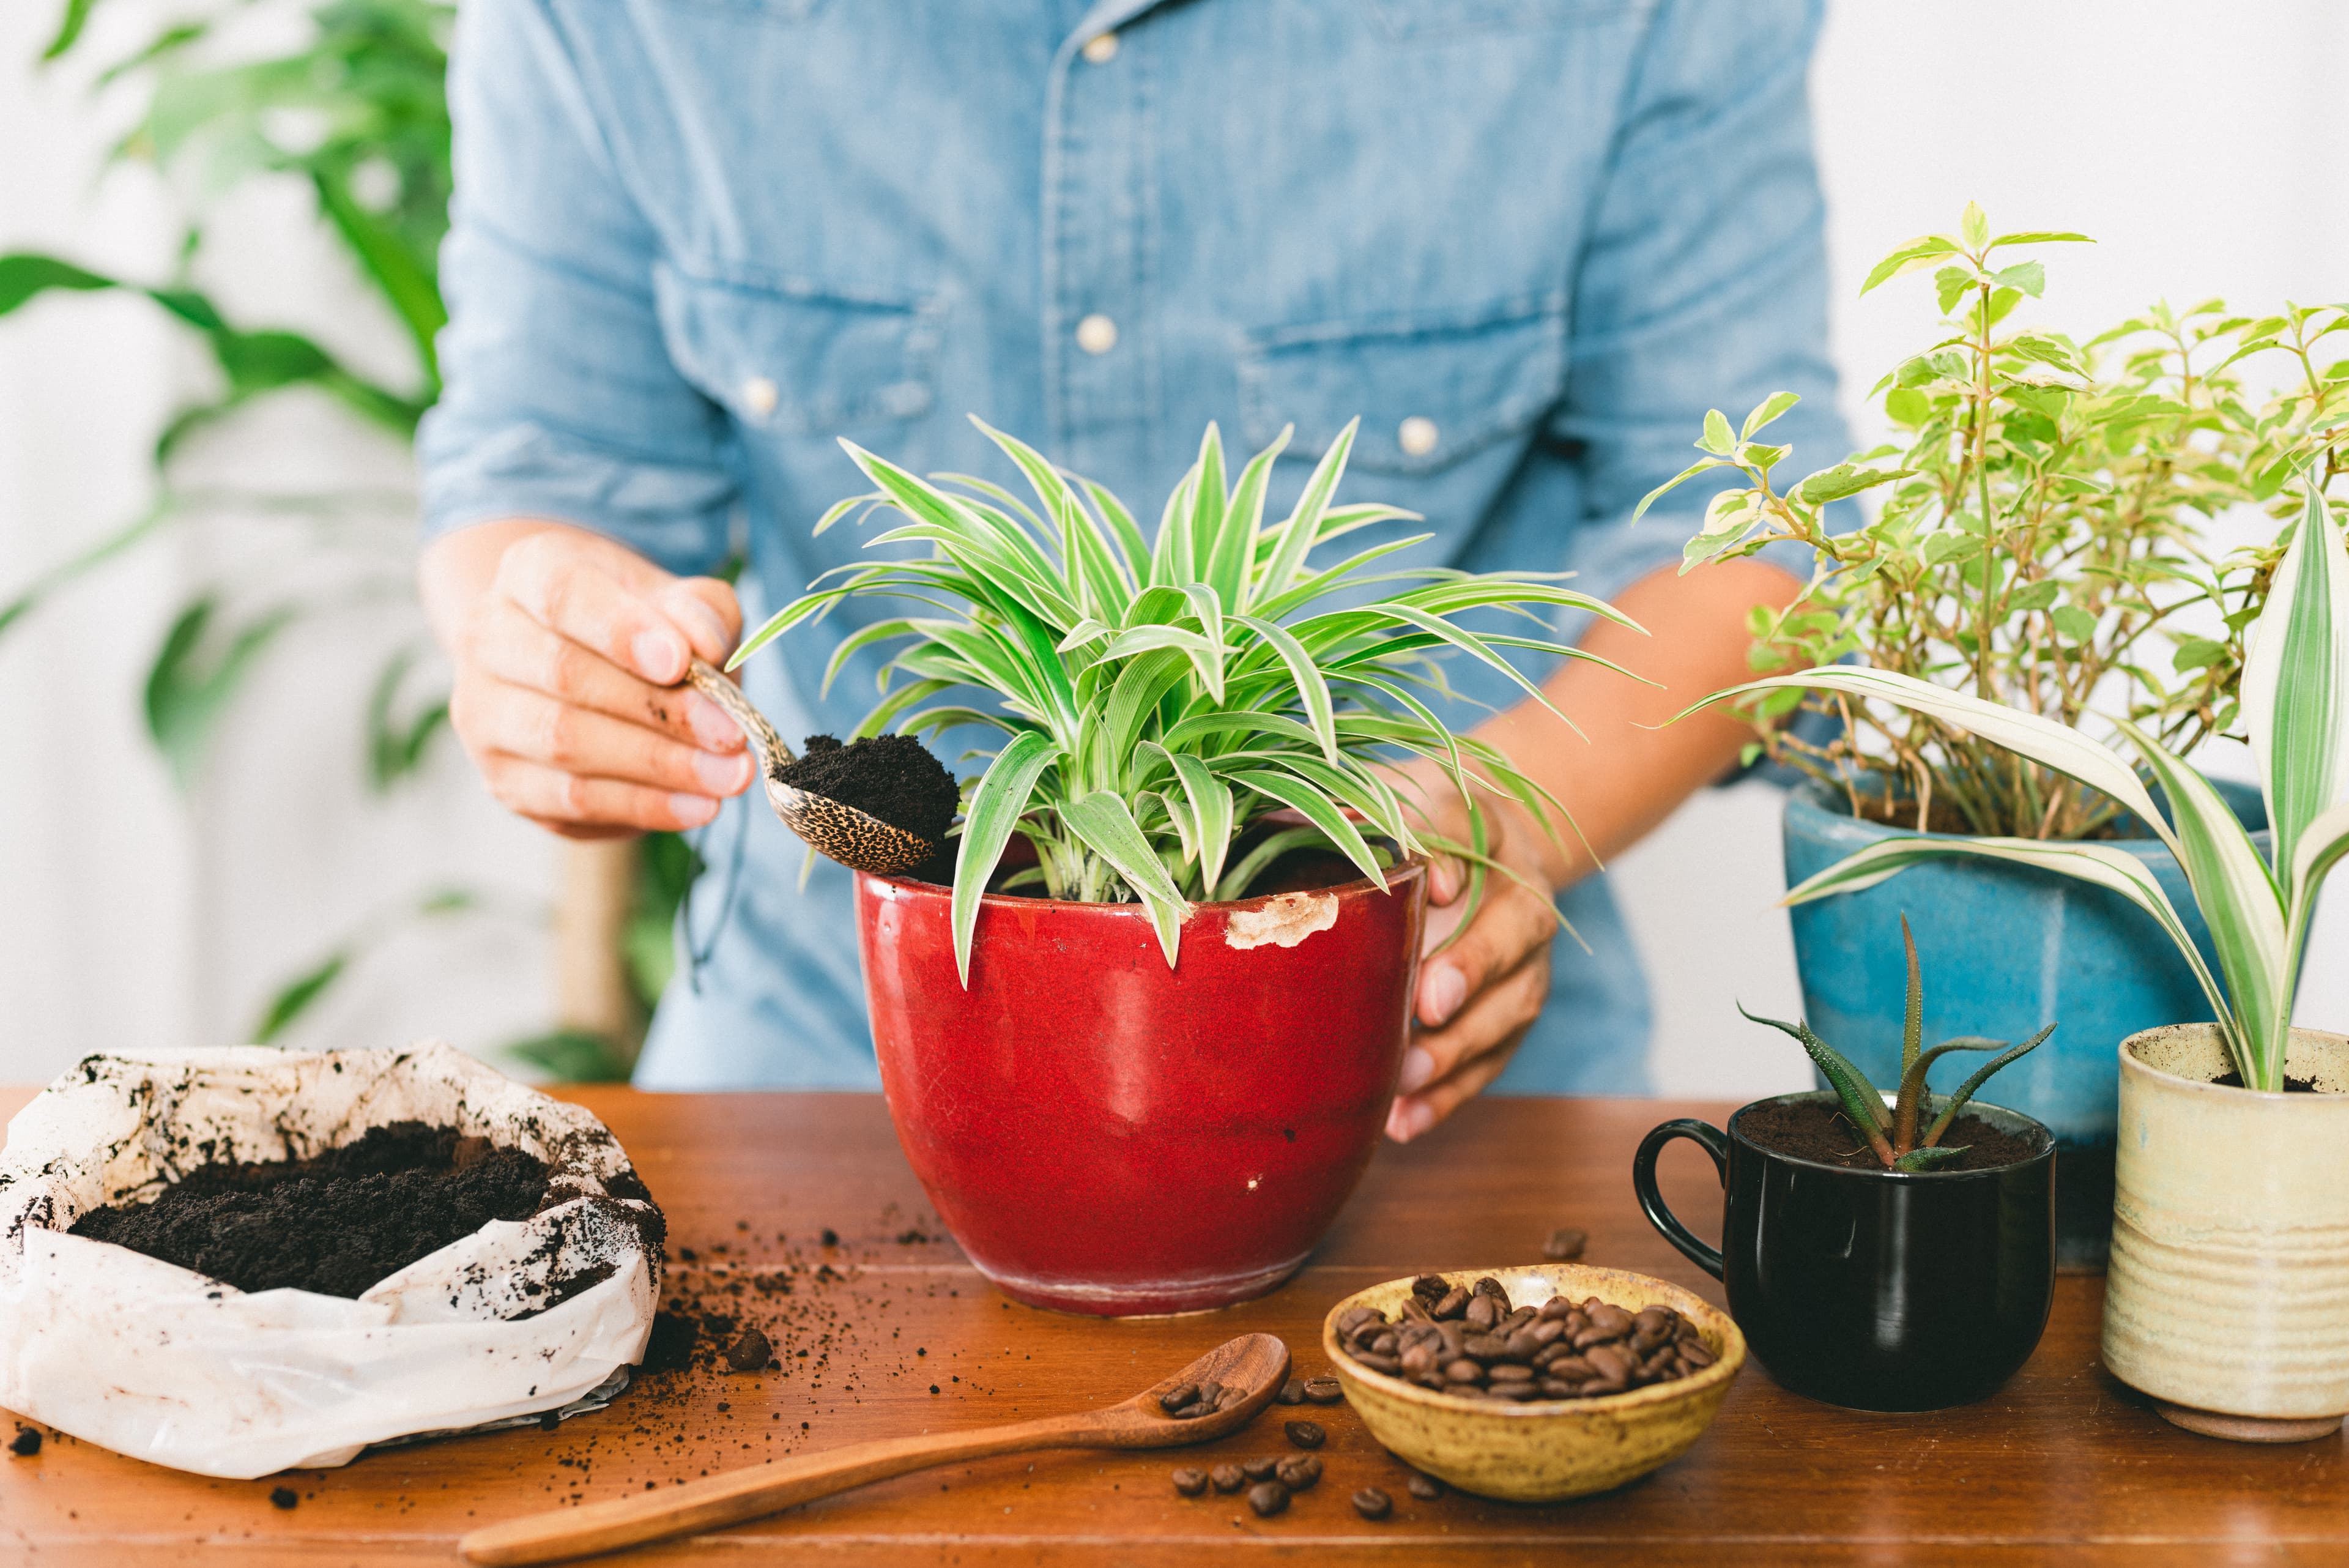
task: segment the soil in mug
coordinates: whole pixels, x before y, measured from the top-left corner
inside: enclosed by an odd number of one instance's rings
[[[885,734],[858,739],[845,745],[828,734],[804,737],[802,756],[775,774],[779,782],[805,793],[821,795],[865,813],[885,824],[934,843],[943,843],[959,805],[959,789],[947,771],[913,735]]]
[[[1822,1101],[1802,1101],[1757,1107],[1741,1114],[1737,1128],[1753,1143],[1776,1153],[1817,1163],[1851,1168],[1883,1168],[1880,1160],[1839,1106]],[[1943,1146],[1966,1148],[1960,1160],[1940,1168],[1945,1171],[1982,1170],[2017,1164],[2033,1157],[2039,1149],[2032,1139],[2000,1129],[1983,1118],[1961,1113],[1940,1141]]]
[[[2319,1087],[2313,1080],[2287,1075],[2284,1080],[2282,1092],[2317,1094],[2329,1092]],[[2230,1068],[2224,1075],[2210,1081],[2214,1086],[2240,1088],[2244,1086],[2240,1070]]]
[[[358,1141],[305,1161],[207,1165],[192,1169],[150,1203],[103,1208],[82,1217],[71,1233],[119,1245],[199,1272],[246,1292],[292,1287],[354,1300],[378,1281],[496,1220],[520,1220],[538,1211],[546,1194],[550,1169],[530,1155],[415,1121],[371,1128]]]

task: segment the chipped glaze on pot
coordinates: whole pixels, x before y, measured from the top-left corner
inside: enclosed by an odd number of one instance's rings
[[[855,881],[859,943],[883,1086],[901,1146],[940,1217],[976,1266],[1009,1296],[1033,1304],[1102,1315],[1163,1314],[1224,1306],[1270,1291],[1300,1266],[1355,1186],[1382,1131],[1405,1050],[1427,891],[1423,860],[1392,869],[1384,890],[1366,880],[1192,909],[1171,971],[1143,907],[994,896],[981,900],[967,992],[957,979],[946,887],[863,874]]]
[[[1507,1288],[1512,1306],[1538,1305],[1561,1293],[1578,1302],[1592,1296],[1634,1313],[1651,1304],[1670,1305],[1693,1324],[1717,1361],[1684,1378],[1596,1398],[1506,1404],[1441,1393],[1359,1366],[1340,1347],[1336,1324],[1344,1313],[1364,1304],[1392,1316],[1413,1292],[1409,1277],[1380,1284],[1339,1301],[1325,1318],[1321,1347],[1371,1436],[1402,1460],[1468,1493],[1511,1501],[1552,1502],[1618,1488],[1665,1464],[1692,1448],[1713,1419],[1746,1356],[1744,1337],[1727,1315],[1688,1290],[1648,1275],[1561,1262],[1534,1267],[1446,1271],[1448,1278],[1471,1279],[1488,1273]]]
[[[2113,1247],[2103,1321],[2103,1361],[2118,1378],[2178,1410],[2170,1418],[2213,1435],[2287,1439],[2327,1435],[2349,1408],[2349,1037],[2298,1028],[2291,1032],[2286,1075],[2313,1081],[2323,1094],[2262,1093],[2215,1085],[2232,1066],[2215,1024],[2183,1024],[2141,1032],[2122,1044]]]

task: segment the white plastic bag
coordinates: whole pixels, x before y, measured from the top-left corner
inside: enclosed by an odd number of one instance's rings
[[[643,1353],[656,1311],[661,1220],[616,1142],[594,1116],[507,1079],[444,1044],[406,1050],[297,1054],[261,1048],[89,1056],[12,1119],[0,1161],[0,1405],[127,1455],[200,1474],[247,1480],[286,1469],[343,1465],[370,1444],[522,1418],[614,1392]],[[525,1221],[491,1223],[347,1300],[289,1288],[250,1293],[123,1248],[67,1233],[84,1213],[113,1203],[150,1199],[166,1181],[203,1162],[304,1159],[400,1121],[419,1121],[525,1151],[550,1166],[549,1207]]]

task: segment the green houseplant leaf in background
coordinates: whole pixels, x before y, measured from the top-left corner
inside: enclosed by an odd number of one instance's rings
[[[1268,473],[1288,432],[1229,479],[1219,431],[1212,425],[1147,542],[1124,506],[1097,484],[1063,475],[1028,445],[979,425],[1028,479],[1036,505],[966,475],[919,477],[848,442],[842,443],[877,489],[836,504],[817,526],[875,507],[903,519],[869,544],[926,543],[927,556],[841,568],[778,612],[741,645],[733,665],[852,597],[889,596],[952,613],[878,621],[844,639],[825,685],[857,648],[902,642],[883,670],[883,700],[856,732],[933,732],[973,723],[999,731],[1003,742],[966,791],[951,907],[956,956],[966,984],[978,905],[1015,834],[1033,847],[1037,863],[1001,884],[1084,902],[1140,902],[1148,909],[1171,967],[1191,903],[1236,898],[1286,849],[1311,845],[1342,856],[1375,884],[1394,858],[1435,847],[1486,868],[1484,792],[1508,795],[1547,824],[1565,810],[1488,743],[1451,733],[1423,699],[1446,691],[1440,659],[1460,655],[1499,669],[1547,707],[1539,688],[1508,663],[1501,649],[1590,658],[1548,638],[1471,629],[1465,616],[1512,611],[1547,628],[1539,609],[1578,608],[1633,627],[1613,607],[1538,575],[1471,574],[1447,567],[1370,568],[1428,535],[1389,542],[1315,569],[1307,561],[1315,546],[1373,524],[1410,517],[1395,508],[1334,502],[1356,426],[1350,423],[1320,458],[1287,518],[1265,522]],[[1385,760],[1425,757],[1446,771],[1468,805],[1472,842],[1458,844],[1419,832]]]

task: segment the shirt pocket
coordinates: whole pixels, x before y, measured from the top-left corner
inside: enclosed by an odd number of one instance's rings
[[[1350,467],[1397,473],[1431,473],[1528,428],[1562,397],[1568,361],[1566,303],[1563,295],[1506,303],[1488,309],[1293,326],[1247,335],[1238,365],[1242,422],[1250,443],[1261,447],[1289,424],[1296,426],[1293,449],[1301,454],[1321,453],[1350,418],[1362,420],[1349,458]]]
[[[937,298],[885,298],[835,292],[794,282],[698,276],[658,262],[654,274],[656,306],[671,358],[681,374],[746,428],[786,435],[823,433],[916,418],[931,410],[946,308]]]
[[[1613,18],[1651,11],[1657,0],[1373,0],[1373,7],[1389,34],[1399,38],[1438,39],[1464,33],[1547,27]]]

